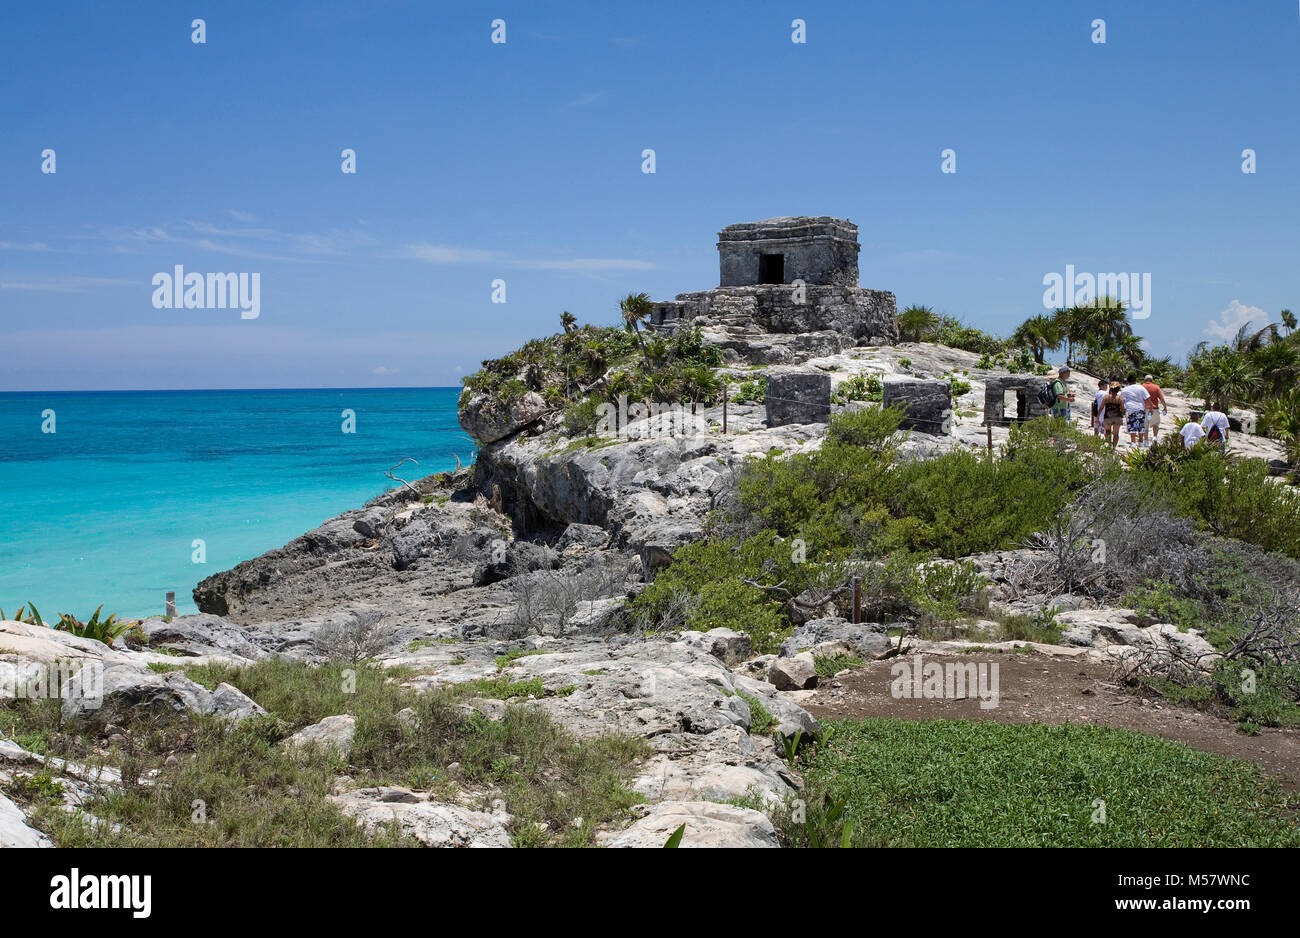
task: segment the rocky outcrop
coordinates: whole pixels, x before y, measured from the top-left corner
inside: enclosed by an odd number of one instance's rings
[[[38,695],[58,695],[65,719],[111,721],[130,711],[142,709],[161,716],[188,712],[230,714],[235,720],[258,711],[257,705],[232,687],[217,697],[176,669],[162,673],[149,667],[162,663],[173,665],[177,659],[145,650],[118,649],[98,641],[38,625],[7,621],[0,623],[0,686],[27,689]],[[189,660],[199,663],[210,659],[200,657]]]
[[[473,810],[459,805],[433,801],[428,794],[401,788],[382,787],[357,790],[330,796],[330,800],[348,816],[357,819],[371,836],[378,836],[393,825],[402,833],[412,837],[425,847],[464,847],[468,848],[511,847],[507,826],[512,818],[506,813],[492,814]]]
[[[766,816],[755,810],[705,801],[662,802],[633,812],[643,815],[624,830],[599,838],[603,846],[618,848],[662,848],[679,827],[685,827],[679,846],[683,848],[773,848],[779,846],[775,830]]]
[[[460,424],[474,439],[483,444],[493,443],[517,433],[524,428],[535,424],[551,410],[539,394],[530,390],[517,401],[503,405],[494,397],[481,393],[471,394],[460,407]]]
[[[28,848],[51,847],[52,843],[43,833],[27,825],[24,813],[10,800],[0,792],[0,848]]]

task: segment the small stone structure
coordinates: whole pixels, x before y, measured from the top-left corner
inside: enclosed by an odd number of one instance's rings
[[[826,216],[812,217],[784,217],[727,226],[719,232],[720,287],[789,284],[800,279],[807,284],[828,285],[842,283],[854,286],[858,285],[858,229],[852,223]]]
[[[1049,410],[1038,401],[1037,394],[1040,387],[1052,380],[1052,376],[1011,375],[991,377],[986,381],[984,416],[985,425],[996,426],[1006,426],[1014,422],[1021,422],[1049,415]],[[1014,417],[1006,415],[1006,400],[1008,392],[1014,392],[1016,396],[1016,413]]]
[[[819,373],[790,373],[768,376],[766,386],[766,420],[769,427],[791,424],[825,423],[829,421],[830,411],[831,377],[827,374]]]
[[[938,380],[903,378],[892,378],[884,380],[882,403],[885,408],[901,405],[906,415],[900,425],[901,429],[918,431],[934,435],[947,435],[951,434],[952,410],[951,384],[945,380]]]
[[[865,289],[858,285],[858,228],[849,221],[820,216],[777,218],[728,226],[718,233],[720,286],[712,290],[679,294],[674,300],[655,302],[650,321],[654,328],[668,331],[691,325],[714,326],[736,337],[737,350],[743,347],[746,334],[764,333],[806,336],[809,353],[831,354],[856,345],[894,345],[898,340],[895,297],[891,292]]]

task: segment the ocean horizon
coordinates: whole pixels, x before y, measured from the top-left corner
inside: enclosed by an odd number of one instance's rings
[[[163,614],[166,592],[175,591],[178,613],[197,611],[190,592],[199,580],[281,545],[334,516],[399,485],[383,474],[404,457],[416,458],[393,473],[408,480],[473,462],[476,448],[456,421],[459,387],[431,388],[322,388],[0,392],[0,493],[0,608],[10,615],[22,604],[33,603],[47,623],[68,612],[84,619],[98,606],[124,617]]]

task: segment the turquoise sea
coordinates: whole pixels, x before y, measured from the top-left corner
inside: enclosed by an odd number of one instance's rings
[[[335,515],[395,486],[383,473],[404,456],[416,458],[394,473],[407,480],[455,467],[454,452],[468,465],[475,449],[456,421],[457,388],[412,389],[87,392],[0,392],[0,607],[10,614],[22,603],[34,602],[47,623],[64,611],[84,618],[97,606],[127,617],[163,613],[166,591],[175,590],[179,612],[195,612],[191,590],[200,579],[281,545]],[[344,409],[355,412],[355,433],[343,433]],[[195,540],[204,541],[205,563],[195,563]],[[49,410],[55,433],[41,432]]]

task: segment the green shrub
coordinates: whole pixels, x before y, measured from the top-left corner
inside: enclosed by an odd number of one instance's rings
[[[740,383],[732,394],[731,399],[738,403],[761,403],[765,400],[766,386],[766,379],[747,379]]]
[[[991,721],[866,719],[822,722],[826,737],[804,760],[805,791],[799,796],[809,807],[828,799],[845,804],[843,816],[853,824],[854,845],[1004,847],[1300,846],[1300,833],[1292,815],[1299,802],[1253,764],[1195,750],[1183,744],[1119,729],[1076,725],[1010,725]],[[804,844],[798,825],[777,823],[785,843]],[[1105,823],[1096,822],[1099,798],[1105,802]]]
[[[865,374],[860,373],[845,378],[836,388],[831,398],[834,403],[845,404],[856,401],[873,402],[881,402],[883,395],[883,385],[879,374],[875,373]]]

